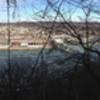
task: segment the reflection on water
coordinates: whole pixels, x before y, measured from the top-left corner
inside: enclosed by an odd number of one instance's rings
[[[10,61],[11,65],[16,65],[14,64],[20,65],[24,65],[24,68],[26,66],[30,66],[34,65],[34,61],[35,62],[39,52],[40,52],[40,49],[33,49],[35,50],[24,51],[26,50],[22,51],[23,50],[19,51],[11,51],[10,54],[10,59],[11,63]],[[8,51],[4,50],[6,51],[0,51],[0,69],[3,68],[4,68],[8,66]],[[56,55],[59,55],[60,57],[60,52],[55,51],[57,52],[55,53],[54,51],[53,54],[51,53],[48,58],[48,56],[46,56],[48,59],[49,60],[53,58],[50,58],[52,55],[54,59]],[[44,52],[44,55],[48,50],[47,48]]]
[[[40,51],[40,49],[33,49],[35,50],[31,50],[27,51],[28,50],[13,51],[10,52],[11,56],[10,54],[11,60],[11,64],[12,66],[15,65],[19,65],[17,66],[22,65],[20,66],[24,65],[24,67],[28,67],[26,66],[31,67],[34,65],[34,64],[36,60],[37,56]],[[49,55],[45,55],[45,59],[49,62],[48,63],[52,61],[52,60],[59,59],[63,56],[66,57],[64,56],[70,55],[70,53],[66,55],[64,54],[66,53],[60,53],[62,52],[56,50],[54,51],[50,54]],[[6,51],[0,51],[0,69],[4,68],[8,66],[8,51],[4,50]],[[78,46],[73,45],[75,46],[68,45],[70,46],[67,45],[68,48],[72,49],[72,51],[74,54],[76,50],[76,55],[81,54],[79,52],[83,53],[81,52],[83,52],[82,48],[81,48]],[[45,49],[44,54],[46,54],[49,49]]]

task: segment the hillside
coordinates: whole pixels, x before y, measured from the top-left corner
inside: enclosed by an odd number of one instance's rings
[[[16,23],[10,23],[10,42],[11,44],[9,45],[16,47],[14,46],[19,47],[21,45],[23,46],[32,45],[30,46],[35,45],[43,45],[45,43],[49,32],[53,32],[54,35],[58,35],[67,34],[65,33],[70,34],[70,32],[74,30],[71,29],[71,27],[75,29],[77,31],[75,32],[81,33],[82,36],[83,34],[86,30],[86,24],[81,22],[81,23],[76,22],[70,23],[72,22],[66,23],[68,22],[54,22],[56,23],[50,22],[18,22]],[[8,30],[7,23],[0,23],[0,46],[5,45],[7,48],[8,36]],[[94,22],[90,22],[92,23],[88,23],[88,28],[90,32],[95,32],[93,33],[98,34],[100,31],[100,23]],[[68,31],[69,29],[70,31]]]

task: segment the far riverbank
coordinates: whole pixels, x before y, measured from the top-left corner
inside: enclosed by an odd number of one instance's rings
[[[43,45],[39,46],[35,46],[29,47],[10,47],[4,46],[0,46],[0,51],[7,51],[9,49],[12,51],[17,51],[15,50],[21,51],[19,50],[23,51],[24,50],[26,51],[30,50],[28,51],[33,50],[42,49],[43,47]],[[52,48],[49,46],[44,47],[47,49]]]

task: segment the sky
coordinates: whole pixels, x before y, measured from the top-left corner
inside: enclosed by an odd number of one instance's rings
[[[37,15],[39,11],[46,9],[45,8],[46,3],[45,0],[17,0],[17,5],[16,9],[14,9],[13,5],[11,3],[10,10],[10,20],[11,22],[22,21],[33,21],[40,20],[40,18],[37,19],[37,16],[39,15]],[[7,7],[6,0],[0,0],[0,22],[7,22]],[[15,12],[14,11],[17,13],[13,14]]]
[[[17,0],[17,6],[15,10],[12,4],[10,4],[10,20],[11,22],[26,21],[42,21],[40,20],[44,21],[53,20],[54,15],[55,17],[55,12],[53,10],[52,11],[50,7],[48,7],[48,12],[49,12],[48,16],[50,17],[45,17],[44,19],[43,14],[44,14],[43,12],[47,4],[46,0]],[[63,14],[66,19],[66,20],[70,18],[71,18],[72,21],[79,21],[84,20],[84,11],[83,13],[82,9],[77,8],[76,6],[72,6],[69,2],[63,2],[61,9],[61,10]],[[0,0],[0,22],[7,22],[7,7],[6,0]],[[90,20],[95,21],[100,21],[100,18],[98,14],[92,13],[90,17]],[[94,0],[94,4],[93,2],[94,5],[95,3],[98,4],[99,0]],[[62,19],[60,18],[56,19],[62,21]],[[68,15],[72,15],[71,17]],[[15,14],[13,13],[16,12]],[[14,0],[10,0],[12,1]],[[70,1],[72,0],[68,0]]]

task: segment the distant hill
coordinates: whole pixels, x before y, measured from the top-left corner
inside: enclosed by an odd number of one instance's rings
[[[50,22],[19,22],[15,23],[10,23],[10,25],[17,28],[17,27],[30,28],[28,27],[33,28],[33,31],[36,30],[40,29],[45,30],[53,30],[56,32],[58,31],[56,30],[63,31],[61,30],[65,31],[68,29],[66,28],[71,29],[71,27],[72,27],[79,30],[86,30],[86,23],[82,22],[72,22],[74,23],[70,22],[69,23],[65,22],[54,22],[56,23]],[[100,23],[98,22],[89,22],[88,25],[88,27],[90,30],[100,32]],[[7,26],[7,23],[0,23],[0,27],[5,26]]]

